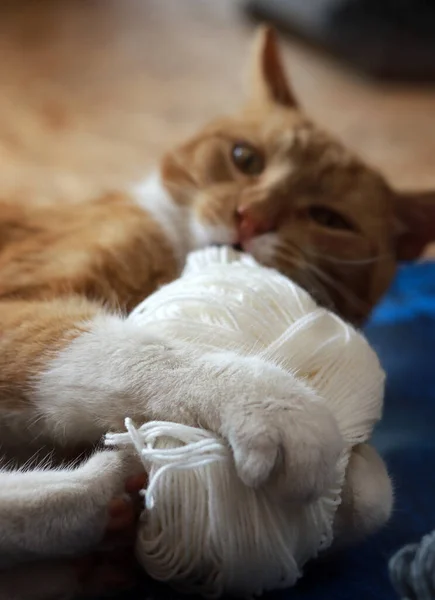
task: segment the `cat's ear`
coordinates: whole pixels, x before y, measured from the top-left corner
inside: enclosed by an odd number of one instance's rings
[[[258,104],[272,103],[291,108],[295,108],[297,103],[290,85],[286,76],[278,45],[277,36],[274,29],[268,25],[260,27],[254,43],[252,59],[250,90],[250,104]]]
[[[427,192],[405,193],[395,195],[395,210],[398,224],[397,239],[397,258],[400,260],[414,260],[420,256],[428,244],[435,241],[435,191],[433,192]]]

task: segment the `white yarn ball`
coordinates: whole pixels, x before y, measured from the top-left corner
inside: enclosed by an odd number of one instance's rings
[[[332,543],[333,522],[352,446],[367,440],[381,415],[384,381],[384,374],[374,353],[362,335],[329,311],[318,306],[308,293],[274,270],[260,266],[250,257],[226,248],[212,248],[191,254],[181,277],[158,291],[139,305],[130,317],[149,331],[188,343],[200,357],[205,351],[230,349],[243,356],[254,355],[269,363],[277,364],[308,383],[324,401],[334,416],[345,443],[345,448],[337,464],[337,480],[324,497],[309,504],[285,505],[267,489],[253,490],[244,485],[237,476],[231,453],[224,440],[204,430],[171,423],[148,423],[138,430],[128,421],[129,434],[107,436],[110,444],[135,444],[149,474],[148,510],[144,511],[137,540],[137,557],[148,573],[157,579],[180,585],[189,591],[212,597],[227,593],[245,596],[295,584],[305,562]]]

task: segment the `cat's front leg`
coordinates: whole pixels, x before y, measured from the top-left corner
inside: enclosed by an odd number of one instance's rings
[[[54,470],[0,471],[0,567],[4,568],[14,564],[52,557],[58,558],[82,554],[96,547],[108,531],[127,529],[135,523],[135,507],[132,500],[126,494],[126,481],[133,472],[131,459],[115,451],[102,451],[95,454],[79,467]]]
[[[295,499],[311,499],[321,494],[334,478],[336,460],[342,448],[342,440],[333,416],[311,389],[283,370],[253,357],[243,358],[231,352],[198,353],[195,347],[150,335],[146,328],[126,319],[107,315],[98,318],[51,361],[40,376],[34,391],[45,425],[55,437],[70,439],[82,435],[84,441],[106,431],[123,430],[125,417],[129,416],[138,424],[155,419],[202,426],[225,437],[232,448],[238,473],[244,482],[252,486],[273,482],[287,495]]]
[[[239,476],[247,485],[257,487],[266,483],[274,486],[278,491],[291,500],[309,501],[318,497],[334,482],[336,475],[335,466],[344,444],[334,416],[313,390],[291,374],[276,366],[266,363],[255,357],[241,357],[225,352],[208,354],[201,358],[196,387],[203,386],[203,400],[199,404],[200,422],[223,435],[230,442]]]
[[[19,435],[21,446],[37,438],[42,443],[70,446],[95,445],[106,432],[123,430],[125,417],[129,416],[139,423],[156,419],[203,426],[227,439],[233,450],[239,474],[246,483],[256,486],[273,480],[292,497],[311,498],[321,493],[332,477],[333,467],[341,448],[341,438],[332,415],[312,391],[290,374],[254,358],[242,358],[231,352],[200,354],[195,347],[165,339],[133,321],[107,312],[97,305],[80,298],[66,298],[51,301],[31,302],[3,302],[0,314],[0,369],[7,394],[0,394],[0,409],[3,420],[2,444],[14,443]]]

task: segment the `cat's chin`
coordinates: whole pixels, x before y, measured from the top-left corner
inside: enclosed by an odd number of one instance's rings
[[[197,220],[193,220],[191,227],[192,238],[193,238],[196,248],[203,248],[209,246],[232,246],[236,245],[238,236],[235,230],[225,225],[213,225],[205,224]]]
[[[244,252],[244,250],[241,244],[239,243],[228,244],[222,243],[211,243],[210,246],[213,247],[219,248],[226,247],[232,248],[234,251],[239,252]]]
[[[229,247],[238,252],[249,254],[259,262],[263,262],[267,266],[272,266],[264,261],[267,259],[271,260],[272,258],[271,248],[262,244],[262,239],[265,235],[263,235],[245,242],[226,243],[214,241],[209,244],[209,246],[218,248],[225,247]],[[267,254],[267,256],[263,255]]]
[[[266,266],[273,266],[275,261],[276,241],[276,233],[269,232],[254,237],[240,244],[239,245],[242,252],[252,255],[255,260]]]

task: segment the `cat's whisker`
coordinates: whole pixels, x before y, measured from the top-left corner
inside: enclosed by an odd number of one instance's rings
[[[326,285],[313,275],[307,268],[307,262],[301,257],[293,256],[289,254],[289,245],[284,248],[283,244],[277,243],[275,248],[276,258],[291,269],[291,278],[305,289],[319,302],[324,306],[333,309],[334,303]],[[297,248],[295,245],[294,249],[296,252]]]
[[[392,259],[392,253],[387,253],[378,256],[365,259],[343,259],[331,256],[327,254],[321,254],[314,251],[310,249],[306,248],[305,251],[306,255],[312,258],[316,258],[321,259],[328,262],[336,264],[341,264],[347,266],[360,266],[371,265],[382,261]]]
[[[275,241],[275,250],[280,253],[280,257],[284,260],[289,260],[293,261],[298,260],[304,257],[304,255],[300,248],[296,244],[286,241],[285,243],[280,241],[278,237]]]
[[[314,299],[324,307],[335,311],[335,304],[326,285],[317,278],[305,268],[301,267],[297,274],[295,281],[305,289],[309,293],[313,296]]]
[[[306,267],[313,272],[316,277],[324,281],[329,287],[337,292],[343,299],[347,301],[356,308],[365,312],[370,308],[370,304],[361,300],[361,299],[349,289],[343,285],[319,268],[312,264],[307,262]]]

